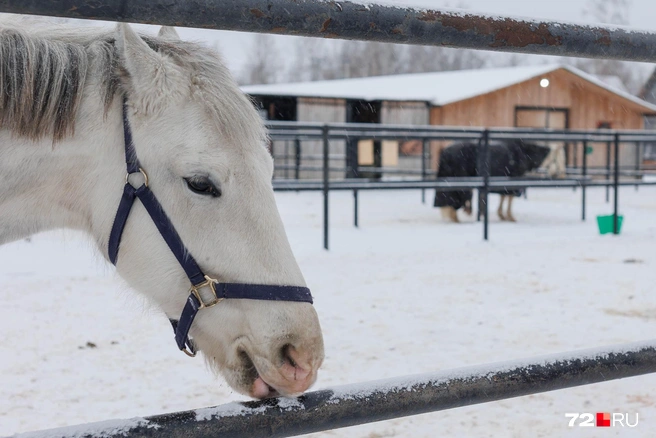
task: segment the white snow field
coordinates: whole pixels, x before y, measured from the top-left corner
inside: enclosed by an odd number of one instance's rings
[[[604,203],[604,189],[589,189],[589,221],[580,221],[580,191],[530,189],[528,200],[517,199],[513,206],[518,223],[500,223],[493,214],[489,242],[482,242],[482,227],[470,218],[460,224],[445,223],[430,203],[421,205],[419,191],[360,192],[360,230],[352,226],[352,193],[331,193],[331,251],[322,250],[320,193],[280,193],[276,195],[292,246],[313,294],[324,332],[327,356],[315,389],[353,383],[654,338],[656,331],[656,187],[624,188],[620,191],[621,213],[626,217],[621,236],[598,234],[594,215],[611,213],[613,205]],[[92,422],[200,408],[246,399],[212,376],[201,359],[190,359],[176,349],[168,320],[127,288],[82,235],[70,232],[50,232],[0,248],[0,435]],[[653,437],[656,433],[656,375],[632,378],[315,434],[314,437]],[[622,412],[640,415],[637,428],[569,428],[565,412]],[[492,196],[493,213],[499,198]]]

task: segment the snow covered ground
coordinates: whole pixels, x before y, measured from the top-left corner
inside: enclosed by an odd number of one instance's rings
[[[278,193],[277,198],[294,251],[314,295],[324,331],[327,357],[315,389],[371,380],[653,338],[656,324],[656,250],[656,188],[625,188],[619,193],[625,221],[621,236],[598,235],[594,216],[611,213],[611,204],[604,203],[604,189],[589,190],[589,221],[580,222],[580,191],[530,189],[528,200],[518,199],[513,206],[518,224],[491,222],[491,241],[483,243],[481,225],[470,220],[460,224],[443,223],[438,211],[420,203],[419,192],[361,192],[360,229],[352,228],[352,194],[331,193],[331,252],[321,250],[321,196],[317,193]],[[210,406],[245,399],[211,376],[200,359],[191,360],[176,350],[168,321],[126,288],[85,239],[76,233],[54,232],[0,247],[0,435],[116,418],[127,418]],[[656,426],[656,374],[317,434],[313,437],[585,437],[600,436],[653,437]],[[635,429],[568,428],[565,412],[638,412],[640,423]]]

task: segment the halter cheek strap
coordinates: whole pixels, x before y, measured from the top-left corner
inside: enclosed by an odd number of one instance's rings
[[[126,181],[123,192],[110,234],[108,245],[109,260],[116,266],[121,238],[130,212],[135,200],[138,198],[150,216],[156,227],[187,275],[191,283],[190,292],[179,320],[170,319],[178,348],[190,356],[195,356],[197,350],[195,345],[188,335],[194,319],[199,310],[211,307],[226,299],[249,299],[279,301],[313,302],[310,291],[307,287],[256,284],[228,283],[221,283],[205,274],[185,246],[176,230],[149,186],[146,172],[141,168],[137,158],[128,117],[127,102],[124,98],[123,105],[123,127],[127,170]],[[134,174],[142,174],[144,181],[140,186],[136,187],[131,184],[129,177]],[[204,295],[203,290],[207,291]]]

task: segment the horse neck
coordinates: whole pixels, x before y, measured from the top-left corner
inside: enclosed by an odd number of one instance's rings
[[[0,130],[0,150],[2,157],[0,161],[0,244],[26,237],[39,232],[60,228],[79,229],[90,233],[103,247],[114,216],[114,211],[121,195],[125,171],[120,104],[115,103],[105,118],[99,99],[87,98],[82,101],[78,112],[75,135],[54,144],[51,138],[44,138],[36,141],[18,137],[6,130]]]

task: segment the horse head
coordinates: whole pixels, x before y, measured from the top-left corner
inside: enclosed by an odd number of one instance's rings
[[[565,174],[564,150],[562,144],[550,143],[544,146],[529,142],[518,140],[526,160],[528,166],[526,170],[531,171],[541,167],[546,169],[548,174],[552,178],[563,177]]]
[[[275,285],[306,286],[289,244],[275,202],[272,186],[273,161],[265,146],[266,134],[262,121],[252,104],[240,90],[217,55],[211,50],[180,41],[172,28],[163,28],[158,38],[140,37],[128,25],[120,24],[117,29],[115,44],[118,58],[118,77],[126,98],[126,116],[130,123],[135,152],[148,177],[148,185],[162,206],[189,253],[203,270],[222,283],[245,283]],[[310,303],[227,298],[217,305],[199,312],[191,328],[191,336],[211,368],[222,375],[234,390],[260,398],[274,394],[293,395],[305,391],[316,379],[317,371],[323,360],[323,341],[317,314]],[[117,264],[117,271],[132,287],[146,295],[172,320],[179,316],[189,294],[189,279],[142,206],[136,203],[124,229]],[[114,192],[107,202],[117,202]]]
[[[558,142],[550,142],[546,144],[550,151],[540,166],[546,168],[549,177],[554,178],[564,178],[566,175],[566,167],[564,143]]]

